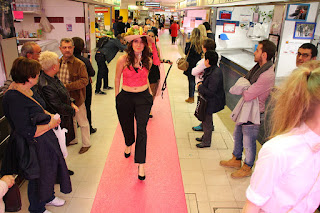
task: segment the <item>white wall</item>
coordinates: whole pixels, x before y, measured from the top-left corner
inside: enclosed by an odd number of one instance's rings
[[[225,33],[228,36],[229,40],[221,40],[218,36],[222,33],[224,33],[223,30],[223,25],[217,25],[216,28],[216,37],[217,49],[239,48],[251,48],[253,51],[255,44],[259,43],[256,41],[254,41],[247,36],[248,32],[248,30],[247,29],[243,29],[239,26],[236,26],[235,33]],[[236,7],[218,8],[217,13],[217,20],[219,20],[219,14],[221,10],[232,11],[232,14],[231,21],[240,21],[241,15],[249,15],[251,16],[250,21],[252,21],[252,17],[253,11],[251,8],[253,8],[253,6],[247,6],[243,7]],[[274,8],[273,4],[269,6],[259,6],[260,11],[262,11],[269,12],[269,11],[274,9]],[[262,17],[260,17],[260,22],[262,22]]]
[[[84,23],[75,23],[75,17],[84,17],[83,4],[84,3],[65,0],[42,0],[45,11],[46,16],[51,17],[64,17],[64,23],[55,23],[51,24],[56,28],[49,33],[46,33],[46,39],[57,39],[59,42],[61,38],[68,37],[70,38],[75,36],[80,37],[85,40],[85,34]],[[65,24],[72,24],[72,31],[68,32]]]
[[[59,41],[61,38],[68,37],[74,37],[76,36],[85,39],[85,34],[84,23],[75,23],[75,17],[84,17],[83,7],[83,3],[65,0],[42,0],[42,4],[45,11],[45,15],[48,17],[64,17],[64,23],[51,23],[55,28],[49,33],[43,33],[43,39],[55,39]],[[20,32],[22,29],[26,31],[32,32],[36,32],[39,27],[39,23],[34,23],[34,17],[38,17],[41,15],[35,14],[24,14],[24,20],[19,23],[15,23],[16,32]],[[72,24],[72,31],[67,31],[66,24]]]
[[[293,39],[294,32],[295,26],[296,21],[284,21],[284,25],[282,33],[282,37],[280,49],[279,54],[278,63],[276,71],[276,77],[284,77],[290,75],[292,71],[296,68],[296,53],[298,50],[298,48],[301,44],[306,43],[310,43],[311,40],[305,39]],[[307,22],[315,22],[319,4],[318,2],[314,2],[312,3],[307,3],[311,5],[310,6],[309,13],[308,12]],[[288,44],[285,43],[288,42],[291,46],[295,47],[296,51],[294,53],[290,53],[286,51]]]

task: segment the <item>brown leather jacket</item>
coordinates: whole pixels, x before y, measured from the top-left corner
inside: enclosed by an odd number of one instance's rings
[[[80,60],[73,56],[71,56],[68,61],[67,64],[69,72],[69,77],[70,83],[66,84],[65,86],[69,92],[71,97],[75,99],[75,103],[78,107],[82,105],[84,103],[86,96],[86,87],[88,83],[88,74],[84,63]],[[61,63],[62,62],[62,58],[61,57],[60,62]]]

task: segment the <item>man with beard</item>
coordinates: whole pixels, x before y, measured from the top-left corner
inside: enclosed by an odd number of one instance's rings
[[[241,114],[237,114],[241,117],[244,113],[250,116],[240,123],[237,120],[234,132],[234,146],[232,159],[225,161],[220,161],[220,165],[224,167],[234,168],[238,169],[230,175],[233,178],[242,178],[251,176],[256,154],[256,140],[259,132],[260,124],[264,121],[265,102],[269,95],[271,90],[274,85],[275,81],[274,65],[271,59],[275,56],[276,48],[275,44],[268,40],[264,40],[259,42],[257,49],[254,53],[254,61],[258,63],[248,72],[244,78],[240,78],[235,85],[242,80],[244,87],[237,92],[243,96],[239,101],[244,103],[240,109]],[[256,108],[244,107],[246,102],[256,101],[257,97]],[[245,148],[246,157],[243,165],[241,168],[241,163],[243,148]],[[252,117],[256,118],[253,121]],[[229,90],[231,91],[235,86]],[[255,117],[251,115],[257,115]]]

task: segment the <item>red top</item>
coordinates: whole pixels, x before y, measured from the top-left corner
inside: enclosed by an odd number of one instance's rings
[[[178,31],[180,28],[181,27],[177,24],[175,23],[170,26],[171,32],[171,36],[173,37],[177,37],[178,35]]]
[[[139,87],[148,84],[148,74],[149,72],[147,68],[143,67],[142,69],[138,68],[134,68],[133,66],[130,66],[130,70],[127,66],[123,71],[123,85],[131,87]]]

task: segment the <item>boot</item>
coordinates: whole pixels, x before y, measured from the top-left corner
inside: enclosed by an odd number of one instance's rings
[[[189,98],[185,100],[185,102],[190,103],[194,103],[194,97],[189,97]]]
[[[242,168],[238,170],[231,174],[231,177],[235,179],[238,179],[251,176],[252,175],[252,171],[251,167],[250,167],[244,163],[242,167],[240,167]]]
[[[220,165],[224,167],[233,168],[240,169],[241,167],[241,160],[237,160],[235,156],[233,155],[232,159],[231,159],[227,161],[220,161]]]

